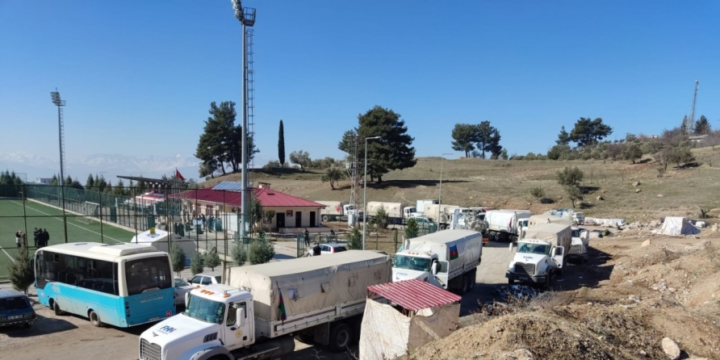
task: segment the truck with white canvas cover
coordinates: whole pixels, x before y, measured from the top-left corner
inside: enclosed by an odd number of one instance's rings
[[[481,262],[482,250],[482,234],[476,231],[468,230],[445,230],[406,240],[402,251],[395,253],[392,271],[392,280],[395,282],[412,279],[419,279],[444,289],[462,294],[472,289],[475,283],[477,268]]]
[[[346,202],[342,201],[315,201],[320,204],[325,205],[325,207],[320,209],[320,214],[322,222],[335,221],[347,221],[348,217],[352,216],[356,213],[356,209],[354,204],[350,204]],[[358,213],[358,216],[361,216],[361,213]]]
[[[444,229],[449,228],[451,223],[453,214],[455,209],[460,209],[461,207],[457,205],[443,204],[425,204],[423,213],[425,217],[429,218],[435,221],[438,225],[440,229]]]
[[[382,208],[386,212],[390,224],[402,224],[407,219],[411,218],[415,212],[415,207],[410,207],[398,202],[387,202],[371,201],[367,203],[365,212],[369,221],[376,216],[378,211]]]
[[[439,203],[439,200],[435,199],[424,199],[422,200],[417,200],[416,203],[415,210],[412,214],[413,217],[425,217],[424,210],[425,212],[425,206],[428,205],[434,205]]]
[[[489,240],[494,241],[511,241],[513,242],[522,237],[522,234],[525,229],[523,225],[523,221],[530,218],[531,214],[530,210],[509,210],[503,209],[501,210],[490,210],[485,213],[485,220],[487,224],[486,230]]]
[[[545,223],[530,226],[527,230],[524,238],[517,241],[517,248],[513,259],[509,264],[506,274],[509,284],[513,284],[517,281],[539,284],[549,287],[553,276],[561,275],[565,264],[565,255],[571,246],[572,234],[570,226],[558,223]]]
[[[213,285],[192,291],[186,296],[186,312],[170,318],[143,332],[140,337],[139,354],[141,360],[278,359],[281,355],[294,351],[294,335],[325,345],[336,351],[343,350],[358,337],[362,314],[364,310],[368,286],[391,282],[391,261],[389,256],[377,252],[353,250],[327,256],[303,258],[264,264],[230,268],[228,276],[229,285]]]
[[[566,256],[568,260],[578,260],[583,262],[587,262],[589,242],[589,231],[586,229],[574,226],[575,221],[567,217],[560,217],[547,214],[541,214],[539,215],[534,215],[529,218],[529,226],[532,227],[536,225],[549,223],[562,224],[569,226],[571,226],[572,236],[572,240],[570,248],[567,251]]]

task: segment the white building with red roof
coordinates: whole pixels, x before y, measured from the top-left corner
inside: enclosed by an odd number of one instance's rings
[[[251,190],[265,212],[271,210],[275,212],[274,218],[264,224],[269,227],[271,231],[282,231],[282,229],[309,228],[320,227],[320,209],[326,206],[321,204],[272,189],[268,183],[259,183],[257,187],[252,187]],[[222,182],[212,188],[208,188],[189,190],[169,196],[182,199],[184,209],[194,217],[201,215],[227,218],[227,214],[239,213],[241,206],[241,184],[236,182]],[[229,223],[228,228],[233,226]]]

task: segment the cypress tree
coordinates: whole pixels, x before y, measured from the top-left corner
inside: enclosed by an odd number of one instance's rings
[[[284,133],[284,127],[283,122],[284,121],[280,120],[279,129],[278,151],[278,159],[281,165],[281,167],[284,167],[285,161],[285,154]]]

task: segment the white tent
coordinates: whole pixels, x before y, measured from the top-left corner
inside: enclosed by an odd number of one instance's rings
[[[687,218],[683,217],[666,217],[663,223],[661,229],[657,230],[657,234],[672,236],[677,236],[698,234],[701,231],[695,227],[691,224]]]

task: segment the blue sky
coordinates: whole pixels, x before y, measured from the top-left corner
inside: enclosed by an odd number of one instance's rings
[[[437,156],[451,151],[451,131],[455,123],[477,123],[487,119],[499,130],[508,153],[547,152],[563,124],[569,130],[579,117],[601,117],[616,130],[612,138],[623,138],[627,132],[653,134],[678,125],[691,108],[694,79],[701,79],[696,116],[706,114],[715,128],[720,127],[720,45],[720,28],[717,24],[719,1],[423,1],[415,0],[371,1],[273,1],[245,0],[243,5],[258,8],[255,29],[256,127],[260,164],[277,158],[278,120],[284,119],[286,151],[307,150],[312,157],[343,157],[337,146],[343,132],[357,125],[357,115],[379,104],[401,114],[415,140],[416,156]],[[241,60],[240,27],[229,0],[119,1],[46,1],[0,0],[0,155],[0,167],[13,167],[6,154],[57,159],[56,109],[51,103],[49,94],[56,86],[66,100],[66,152],[68,160],[79,161],[93,155],[156,156],[161,157],[192,156],[211,101],[238,100],[241,96]]]

